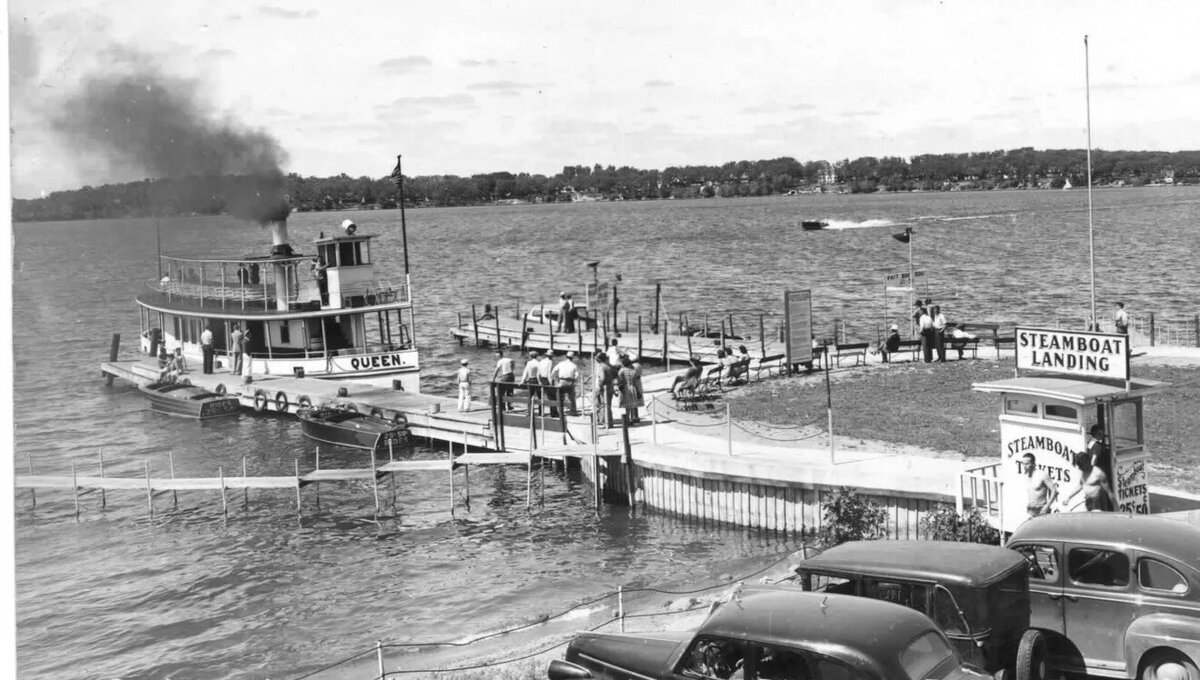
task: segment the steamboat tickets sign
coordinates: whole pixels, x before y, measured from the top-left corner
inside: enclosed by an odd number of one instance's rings
[[[1118,457],[1115,473],[1116,501],[1118,511],[1124,513],[1149,514],[1149,498],[1146,465],[1149,455],[1145,455]]]
[[[1017,327],[1015,335],[1016,368],[1044,371],[1080,376],[1121,380],[1129,380],[1129,349],[1128,336],[1121,334],[1111,334],[1055,329],[1021,328]]]
[[[786,339],[786,351],[788,366],[791,367],[798,363],[804,363],[813,361],[811,310],[811,290],[785,291],[784,296]]]

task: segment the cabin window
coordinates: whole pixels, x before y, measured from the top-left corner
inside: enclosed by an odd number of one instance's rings
[[[356,266],[362,264],[361,257],[360,242],[343,242],[339,244],[339,266]]]
[[[1038,415],[1038,402],[1032,400],[1016,398],[1007,398],[1005,401],[1005,413],[1024,415]]]
[[[1068,555],[1068,572],[1072,581],[1082,585],[1094,585],[1108,587],[1123,587],[1128,585],[1130,573],[1129,559],[1125,554],[1109,550],[1094,548],[1073,548]]]
[[[1078,417],[1078,412],[1075,407],[1058,404],[1046,404],[1044,408],[1045,417],[1049,419],[1055,419],[1076,422]]]
[[[1174,568],[1158,560],[1143,558],[1138,562],[1138,572],[1139,584],[1143,589],[1165,591],[1177,594],[1185,594],[1188,590],[1187,580]]]

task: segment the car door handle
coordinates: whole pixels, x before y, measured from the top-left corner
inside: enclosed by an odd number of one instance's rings
[[[1053,600],[1059,600],[1063,598],[1063,594],[1059,593],[1060,594],[1049,594],[1048,597]]]
[[[1080,598],[1077,596],[1067,595],[1063,596],[1069,601],[1074,602],[1078,602]]]

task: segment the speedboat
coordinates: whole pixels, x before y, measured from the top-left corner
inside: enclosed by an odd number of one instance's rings
[[[366,450],[386,449],[391,445],[399,446],[406,441],[408,434],[408,422],[399,414],[391,421],[346,408],[331,406],[297,410],[297,416],[300,420],[302,433],[309,438],[323,443]]]
[[[241,408],[237,396],[217,393],[189,383],[185,380],[176,382],[161,381],[139,386],[139,390],[146,395],[152,410],[161,413],[201,419],[205,419],[238,414]]]
[[[818,230],[826,228],[830,224],[826,221],[818,220],[804,220],[800,223],[804,230]]]

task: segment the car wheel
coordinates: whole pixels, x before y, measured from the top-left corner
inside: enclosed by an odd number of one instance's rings
[[[1040,630],[1030,629],[1024,633],[1019,643],[1015,673],[1016,680],[1044,680],[1047,676],[1046,659],[1047,655],[1045,635]]]
[[[1200,680],[1200,672],[1195,664],[1182,654],[1177,652],[1163,652],[1153,655],[1143,666],[1140,675],[1141,680]]]

